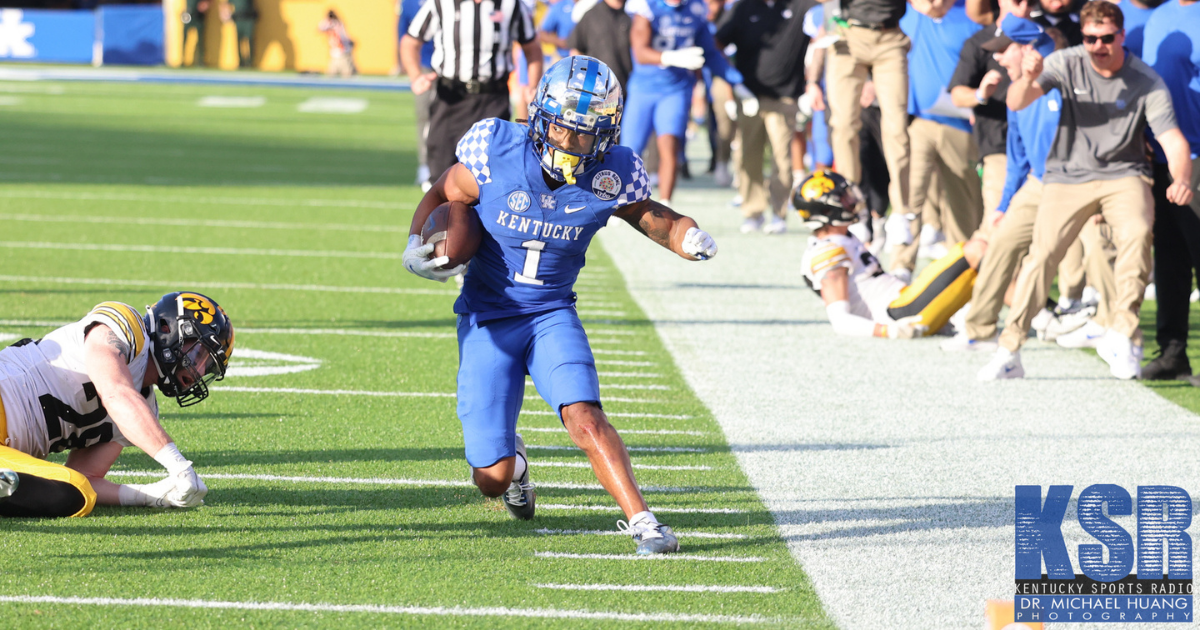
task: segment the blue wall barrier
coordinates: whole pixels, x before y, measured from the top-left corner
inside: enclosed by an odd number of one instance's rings
[[[0,9],[0,60],[25,60],[82,63],[92,62],[96,30],[96,15],[91,11],[71,11]]]
[[[108,5],[99,8],[97,12],[100,29],[97,36],[102,43],[102,60],[104,64],[144,65],[161,65],[164,61],[164,14],[161,6],[132,5],[128,6]]]

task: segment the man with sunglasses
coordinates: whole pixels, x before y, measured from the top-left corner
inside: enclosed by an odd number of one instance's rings
[[[169,293],[142,316],[132,306],[118,302],[105,302],[94,307],[83,319],[52,331],[40,340],[25,339],[0,351],[0,517],[83,517],[97,504],[106,505],[189,508],[201,505],[208,489],[160,423],[154,386],[184,407],[206,399],[210,382],[224,378],[235,338],[227,315],[212,299],[194,292]],[[104,478],[126,446],[137,446],[166,468],[167,476],[154,484],[120,486]],[[69,451],[65,466],[43,460],[48,454]]]
[[[1186,204],[1192,200],[1190,150],[1177,122],[1168,89],[1159,75],[1148,65],[1124,50],[1123,14],[1116,5],[1102,0],[1090,2],[1080,13],[1085,44],[1054,53],[1045,59],[1035,51],[1027,52],[1022,63],[1023,76],[1011,84],[1006,101],[1012,110],[1022,110],[1053,88],[1059,88],[1064,100],[1057,134],[1047,159],[1043,193],[1034,227],[1033,244],[1018,279],[1009,317],[995,358],[978,373],[981,380],[1012,378],[1022,374],[1019,355],[1034,316],[1045,302],[1053,272],[1087,221],[1098,212],[1110,226],[1118,252],[1115,269],[1116,287],[1106,334],[1098,341],[1097,350],[1116,378],[1133,379],[1140,373],[1140,344],[1136,347],[1140,307],[1151,266],[1151,242],[1154,208],[1150,184],[1151,167],[1145,156],[1145,131],[1148,126],[1162,145],[1173,181],[1166,194],[1171,203]]]

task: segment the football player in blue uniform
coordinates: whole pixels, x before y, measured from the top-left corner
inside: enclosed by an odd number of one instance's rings
[[[731,84],[739,99],[753,99],[753,95],[742,84],[743,76],[728,63],[716,46],[707,20],[708,8],[705,0],[629,0],[625,10],[633,16],[630,37],[634,64],[628,83],[629,98],[625,110],[621,144],[639,154],[644,150],[652,128],[656,134],[659,153],[659,198],[669,205],[673,191],[677,169],[677,162],[685,135],[696,77],[695,70],[705,67]]]
[[[449,200],[474,205],[484,228],[482,243],[471,261],[456,305],[460,363],[458,375],[458,413],[474,482],[485,496],[502,497],[513,518],[532,519],[536,501],[523,443],[515,428],[529,374],[545,402],[557,411],[571,438],[587,455],[598,478],[629,519],[620,525],[637,541],[639,554],[676,552],[677,537],[650,512],[634,477],[627,450],[601,408],[598,377],[591,349],[574,305],[574,286],[591,239],[612,215],[623,219],[657,243],[688,260],[704,260],[717,254],[716,242],[693,221],[649,199],[648,179],[640,159],[627,148],[615,146],[622,110],[621,88],[609,68],[595,58],[574,55],[555,64],[544,74],[529,110],[528,126],[490,118],[477,123],[457,144],[458,163],[445,172],[417,206],[404,259],[405,268],[417,275],[442,282],[462,269],[440,269],[446,258],[432,258],[433,244],[422,244],[420,229],[433,209]]]

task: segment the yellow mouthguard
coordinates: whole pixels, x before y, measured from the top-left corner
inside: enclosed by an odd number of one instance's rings
[[[568,184],[574,185],[576,181],[573,170],[579,163],[581,158],[561,151],[554,151],[553,166],[558,167],[564,178]]]

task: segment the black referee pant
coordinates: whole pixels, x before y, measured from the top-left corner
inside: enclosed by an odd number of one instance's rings
[[[455,151],[457,143],[476,122],[493,117],[508,121],[511,114],[508,90],[506,86],[493,92],[469,93],[464,89],[457,88],[444,79],[437,79],[436,84],[436,95],[430,107],[429,132],[427,138],[427,158],[432,181],[436,181],[443,173],[457,162]]]
[[[1155,163],[1153,191],[1156,214],[1153,231],[1154,245],[1155,280],[1157,297],[1157,342],[1164,350],[1171,341],[1186,345],[1189,325],[1190,297],[1193,287],[1193,269],[1197,270],[1196,278],[1200,278],[1200,218],[1190,207],[1171,204],[1166,198],[1166,191],[1171,181],[1168,165]]]

